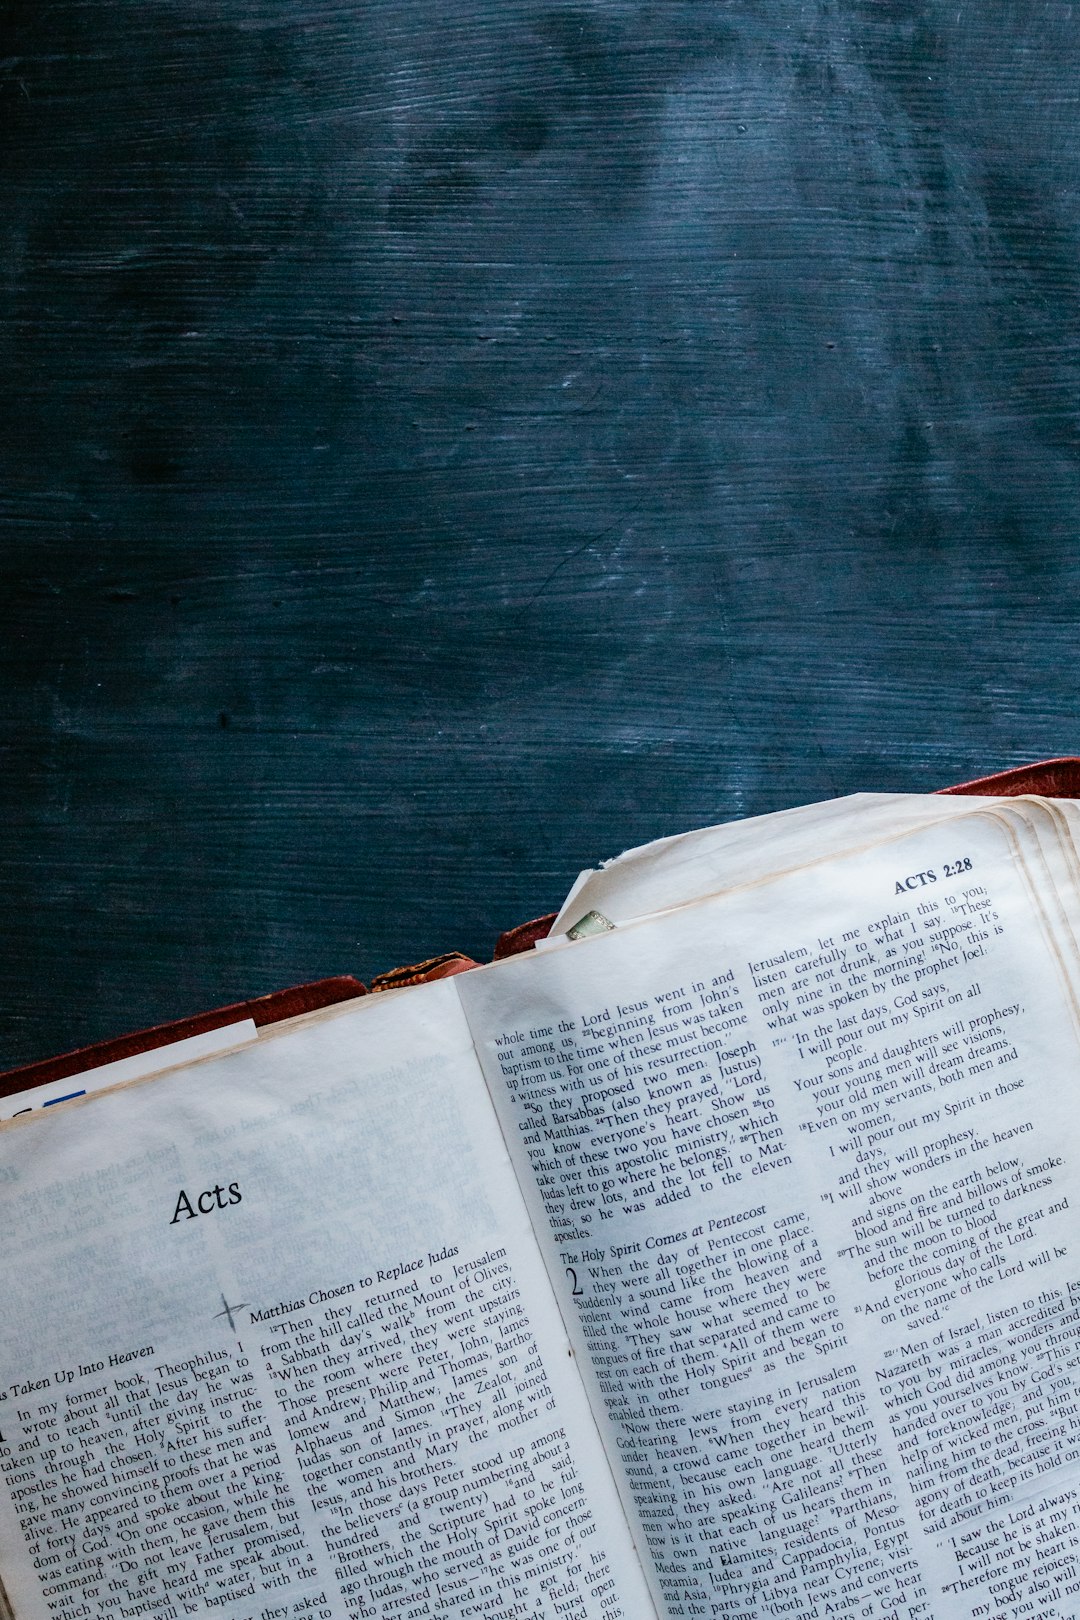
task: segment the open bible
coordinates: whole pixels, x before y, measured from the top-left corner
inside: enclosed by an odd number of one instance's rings
[[[0,1124],[0,1203],[5,1229],[0,1381],[0,1600],[14,1620],[226,1615],[231,1620],[396,1620],[428,1615],[653,1620],[658,1616],[1066,1619],[1080,1615],[1080,1262],[1074,1229],[1080,1171],[1077,808],[1063,801],[860,797],[652,844],[580,879],[543,948],[466,974],[302,1016],[227,1051]]]

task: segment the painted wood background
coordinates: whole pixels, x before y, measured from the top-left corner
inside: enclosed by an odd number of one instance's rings
[[[370,974],[449,946],[486,956],[499,929],[557,904],[578,868],[650,836],[861,788],[926,789],[1030,758],[1080,750],[1076,668],[1080,559],[1080,7],[1054,0],[332,0],[9,0],[0,10],[0,361],[4,383],[0,457],[0,884],[0,1060],[9,1062],[334,970]]]

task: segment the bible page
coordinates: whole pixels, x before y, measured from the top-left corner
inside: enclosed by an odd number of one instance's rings
[[[404,1620],[410,1616],[557,1615],[654,1620],[655,1612],[450,980],[326,1014],[232,1055],[0,1127],[0,1201],[5,1237],[0,1385],[0,1574],[16,1620],[177,1620],[216,1613],[234,1620]]]
[[[1074,1233],[1080,1186],[1080,1054],[1066,945],[1049,931],[1007,820],[969,806],[967,815],[874,848],[457,981],[498,1108],[592,1383],[664,1613],[937,1620],[1074,1620],[1080,1613],[1080,1259]]]
[[[553,943],[592,909],[616,925],[795,869],[828,853],[835,855],[880,842],[884,838],[972,812],[972,800],[931,794],[877,794],[863,793],[692,831],[629,850],[597,870],[581,872],[560,910],[547,938]],[[1003,802],[983,799],[982,805]]]

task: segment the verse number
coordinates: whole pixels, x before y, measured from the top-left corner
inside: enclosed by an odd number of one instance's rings
[[[954,863],[945,863],[944,868],[944,876],[948,878],[957,876],[961,874],[972,870],[972,861],[970,857],[965,857]]]
[[[570,1280],[571,1284],[571,1294],[573,1298],[582,1297],[583,1292],[578,1279],[576,1270],[572,1267],[566,1267],[566,1274]]]

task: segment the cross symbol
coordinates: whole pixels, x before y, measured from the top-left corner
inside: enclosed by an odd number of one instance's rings
[[[247,1302],[236,1304],[230,1306],[223,1292],[221,1296],[224,1308],[223,1311],[216,1313],[215,1318],[227,1317],[230,1328],[234,1333],[236,1330],[236,1324],[232,1313],[241,1309],[247,1308]]]

